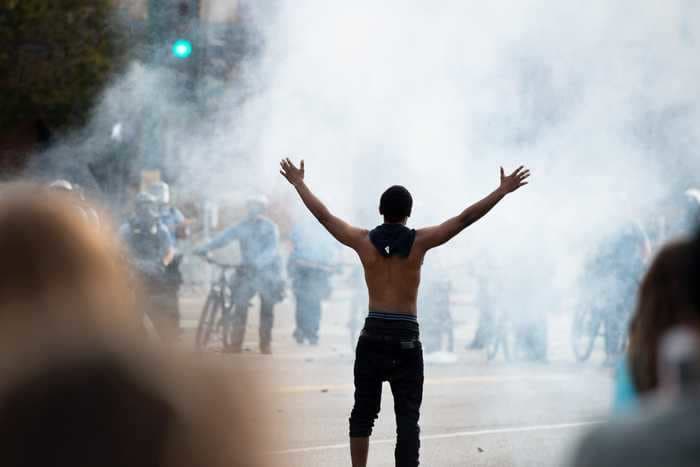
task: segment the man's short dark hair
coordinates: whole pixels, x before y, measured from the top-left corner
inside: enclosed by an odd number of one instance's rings
[[[384,216],[387,222],[400,222],[407,218],[411,215],[413,201],[410,193],[404,186],[395,185],[387,189],[382,195],[380,199],[380,207],[379,205],[380,214]]]

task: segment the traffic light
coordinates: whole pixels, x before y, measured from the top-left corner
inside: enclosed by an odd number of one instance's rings
[[[156,64],[164,66],[172,71],[175,81],[183,90],[183,97],[192,97],[196,86],[202,54],[200,36],[200,26],[199,22],[200,0],[149,0],[149,27],[151,34],[151,41],[154,52],[153,59]]]
[[[170,29],[174,34],[170,37],[172,56],[178,60],[184,60],[192,58],[195,42],[198,35],[199,19],[199,0],[178,0],[175,5],[174,14]]]
[[[173,44],[172,49],[172,53],[174,57],[183,60],[188,58],[192,55],[193,49],[192,42],[186,39],[177,39]]]

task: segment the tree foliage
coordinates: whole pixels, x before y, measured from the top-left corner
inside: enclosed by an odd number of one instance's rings
[[[85,120],[96,97],[121,61],[126,45],[115,20],[115,8],[112,0],[0,0],[0,96],[0,130],[10,128],[23,120],[40,118],[51,126],[56,127],[81,123]]]

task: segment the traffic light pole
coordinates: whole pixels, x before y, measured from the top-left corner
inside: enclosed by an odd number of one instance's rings
[[[154,65],[170,71],[175,87],[175,95],[172,102],[180,101],[186,111],[197,101],[196,91],[202,60],[203,49],[200,28],[200,0],[148,0],[148,32],[151,60]],[[154,100],[146,118],[144,154],[143,161],[146,169],[161,169],[164,157],[162,135],[164,126],[162,121],[167,117],[160,107],[158,101]]]

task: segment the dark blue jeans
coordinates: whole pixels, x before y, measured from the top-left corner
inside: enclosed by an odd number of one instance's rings
[[[388,321],[368,318],[357,345],[354,370],[355,400],[350,419],[350,437],[369,437],[380,409],[382,388],[382,382],[389,381],[394,398],[394,407],[397,429],[397,440],[395,450],[396,467],[418,466],[419,462],[419,419],[422,397],[424,376],[422,348],[418,338],[418,324],[414,322]]]

